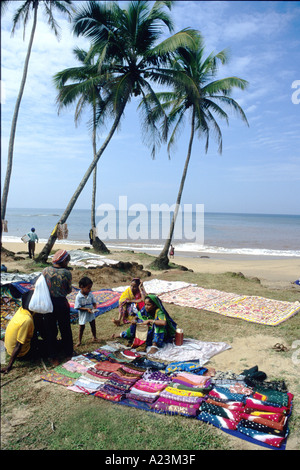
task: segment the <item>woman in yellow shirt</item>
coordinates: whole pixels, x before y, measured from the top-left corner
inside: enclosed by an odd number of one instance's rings
[[[29,298],[32,294],[32,291],[22,297],[22,307],[19,308],[8,324],[6,330],[4,344],[7,352],[10,357],[9,363],[5,368],[1,369],[1,373],[8,373],[12,368],[13,364],[17,358],[25,359],[31,357],[33,351],[32,342],[35,330],[33,317],[34,313],[30,311],[26,308],[29,302]]]
[[[144,301],[146,294],[143,284],[139,278],[134,278],[131,282],[130,286],[123,292],[119,300],[119,315],[118,319],[114,319],[112,320],[116,326],[121,326],[121,320],[125,324],[130,322],[135,316],[134,309],[140,310],[144,305]]]

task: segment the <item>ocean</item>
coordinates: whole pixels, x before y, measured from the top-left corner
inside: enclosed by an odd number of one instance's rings
[[[293,258],[300,257],[300,216],[294,215],[249,214],[227,213],[206,213],[198,214],[194,212],[182,214],[176,227],[173,243],[175,247],[175,254],[195,257],[204,256],[215,257],[227,255],[245,257],[288,257]],[[161,250],[168,232],[170,216],[170,211],[155,213],[148,211],[135,212],[114,210],[98,213],[96,220],[97,226],[101,232],[100,237],[110,249],[119,248],[158,254]],[[20,242],[22,236],[34,226],[40,243],[45,243],[64,210],[58,209],[15,209],[7,209],[6,216],[8,223],[8,232],[4,232],[2,238],[3,242]],[[67,240],[56,241],[57,243],[84,244],[89,245],[89,232],[91,225],[91,219],[90,210],[74,209],[67,220],[69,234]]]

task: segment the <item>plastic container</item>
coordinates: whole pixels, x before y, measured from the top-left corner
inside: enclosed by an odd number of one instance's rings
[[[181,346],[183,343],[183,329],[178,328],[176,329],[175,338],[175,345],[177,346]]]

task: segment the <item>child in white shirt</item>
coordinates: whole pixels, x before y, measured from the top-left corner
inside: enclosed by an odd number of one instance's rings
[[[85,324],[89,322],[90,324],[94,342],[97,342],[98,340],[96,336],[96,329],[95,316],[93,310],[96,306],[96,302],[94,297],[91,291],[93,283],[91,279],[87,277],[83,277],[79,282],[80,292],[77,294],[74,307],[79,311],[79,340],[76,346],[80,346],[83,334],[85,328]]]

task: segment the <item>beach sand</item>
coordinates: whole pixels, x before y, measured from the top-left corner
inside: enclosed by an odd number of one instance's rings
[[[254,257],[235,255],[210,255],[210,257],[199,257],[202,255],[189,256],[191,255],[177,254],[174,258],[169,261],[181,265],[198,273],[205,273],[216,274],[228,272],[240,272],[247,277],[255,277],[259,279],[263,285],[269,286],[273,285],[282,288],[296,281],[300,276],[300,258],[283,258],[271,259],[267,256],[263,259],[260,257]],[[22,252],[27,252],[27,245],[22,242],[2,242],[3,247],[15,253]],[[115,249],[106,257],[116,260],[125,261],[131,261],[131,256],[129,251],[123,251]],[[89,245],[85,245],[62,243],[55,243],[53,250],[64,249],[68,251],[72,250],[81,249]],[[45,245],[39,242],[36,246],[36,255],[40,252]],[[154,252],[148,252],[150,255]]]

